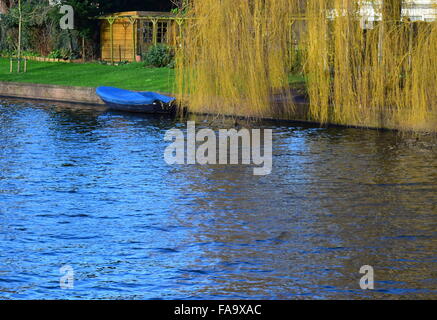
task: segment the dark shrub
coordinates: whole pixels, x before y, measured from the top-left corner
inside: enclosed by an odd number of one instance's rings
[[[164,67],[174,65],[174,54],[172,49],[168,45],[162,44],[158,44],[150,47],[144,56],[144,62],[147,67]]]

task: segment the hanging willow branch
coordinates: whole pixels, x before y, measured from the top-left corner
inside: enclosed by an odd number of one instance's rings
[[[323,123],[328,122],[351,125],[437,131],[437,58],[437,22],[412,22],[402,16],[403,0],[366,1],[328,0],[270,0],[266,1],[228,0],[192,0],[187,14],[189,18],[183,29],[183,40],[177,51],[177,81],[180,98],[187,103],[192,111],[259,117],[269,116],[295,118],[295,108],[291,98],[292,87],[289,83],[290,65],[295,62],[295,41],[299,40],[299,48],[304,57],[302,64],[307,80],[307,87],[310,103],[308,118]],[[382,17],[382,21],[373,22],[373,27],[367,27],[362,12],[363,5],[373,7],[376,15]],[[284,107],[278,111],[273,102],[279,95]],[[304,20],[304,28],[298,24]]]

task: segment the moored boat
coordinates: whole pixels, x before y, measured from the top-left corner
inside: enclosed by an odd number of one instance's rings
[[[103,86],[96,89],[96,93],[105,103],[112,110],[132,112],[151,113],[171,113],[175,112],[175,98],[164,95],[154,92],[139,92],[122,89],[111,87],[105,87]]]

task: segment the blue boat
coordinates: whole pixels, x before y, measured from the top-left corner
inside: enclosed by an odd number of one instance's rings
[[[137,92],[111,87],[105,87],[104,86],[96,88],[96,93],[105,103],[112,110],[132,112],[153,113],[174,113],[176,108],[174,104],[175,98],[153,92]]]

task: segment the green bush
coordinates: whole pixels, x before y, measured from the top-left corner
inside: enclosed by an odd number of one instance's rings
[[[167,45],[163,44],[157,44],[157,45],[150,47],[144,56],[144,62],[147,67],[163,67],[170,66],[174,65],[174,54],[172,48]]]
[[[57,59],[61,59],[62,57],[62,56],[59,50],[54,50],[48,54],[48,58]]]
[[[59,59],[64,59],[66,60],[71,58],[72,54],[68,49],[61,49],[59,50],[53,50],[53,51],[49,53],[48,58]]]
[[[16,57],[18,53],[17,54],[17,50],[1,50],[0,52],[0,56],[3,57],[9,58],[10,57]],[[21,52],[21,56],[24,57],[36,57],[40,56],[38,53],[30,50],[22,50]]]
[[[21,52],[22,57],[23,56],[32,57],[36,57],[41,56],[38,53],[30,50],[25,50]],[[16,55],[16,50],[15,53]]]
[[[303,73],[304,55],[303,49],[295,47],[293,51],[293,62],[290,68],[291,73],[296,74],[298,74]]]

